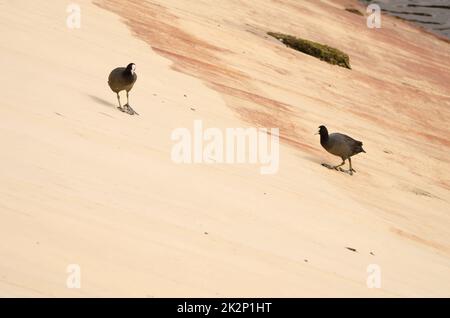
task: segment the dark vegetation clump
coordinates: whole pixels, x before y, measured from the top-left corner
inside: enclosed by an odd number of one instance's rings
[[[291,48],[301,52],[315,57],[334,65],[338,65],[346,68],[351,69],[349,60],[349,56],[343,52],[335,48],[326,45],[311,41],[280,33],[268,32],[267,34],[277,39],[287,46]]]
[[[362,16],[364,16],[363,13],[361,13],[358,9],[354,8],[346,8],[345,10],[352,13]]]

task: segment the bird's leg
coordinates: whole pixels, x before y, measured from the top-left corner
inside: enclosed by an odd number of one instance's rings
[[[338,165],[334,166],[332,166],[333,169],[338,170],[338,168],[345,164],[345,160],[343,159],[342,163]]]
[[[351,158],[347,159],[349,160],[349,171],[351,172],[355,172],[357,171],[352,168]]]
[[[333,169],[338,170],[338,168],[345,164],[345,160],[343,160],[343,162],[339,165],[333,166],[323,163],[322,162],[322,166],[327,167],[329,169]]]
[[[115,93],[117,94],[117,97],[119,105],[118,109],[122,110],[123,112],[123,109],[121,105],[120,98],[120,97],[119,93]]]
[[[348,158],[349,162],[349,170],[345,170],[341,168],[338,169],[341,171],[347,173],[351,175],[353,175],[353,172],[357,172],[352,168],[351,159],[352,158]]]
[[[124,106],[125,109],[128,114],[133,115],[134,113],[134,112],[130,105],[129,104],[129,94],[127,90],[126,92],[127,102]]]
[[[127,112],[131,115],[135,115],[133,114],[139,115],[129,104],[129,94],[127,90],[126,92],[127,100],[127,104],[125,105],[126,107]]]

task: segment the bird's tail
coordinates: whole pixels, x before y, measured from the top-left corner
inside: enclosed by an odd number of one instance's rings
[[[367,152],[363,149],[362,145],[363,147],[363,143],[361,141],[357,141],[357,145],[356,149],[360,151],[358,152],[362,152],[365,153]]]

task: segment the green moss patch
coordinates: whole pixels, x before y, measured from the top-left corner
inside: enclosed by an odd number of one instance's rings
[[[301,52],[315,57],[334,65],[338,65],[346,68],[351,69],[348,55],[339,50],[326,45],[325,45],[311,41],[280,33],[268,32],[267,34],[277,39],[287,46],[291,48]]]

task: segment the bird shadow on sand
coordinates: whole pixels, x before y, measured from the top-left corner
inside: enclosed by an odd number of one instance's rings
[[[119,105],[117,105],[102,98],[89,94],[87,94],[91,99],[97,103],[102,104],[109,107],[115,108]]]
[[[301,158],[314,163],[318,165],[316,166],[321,166],[326,169],[340,172],[349,174],[348,170],[345,170],[345,168],[340,168],[334,169],[333,166],[338,164],[339,162],[335,161],[337,162],[330,161],[325,159],[320,156],[304,155],[300,155]]]

